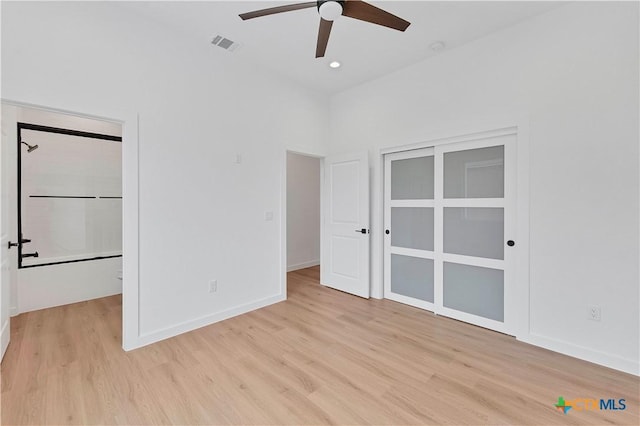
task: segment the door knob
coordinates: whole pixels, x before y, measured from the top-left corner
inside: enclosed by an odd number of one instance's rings
[[[363,228],[355,230],[355,232],[365,234],[367,234],[368,230],[366,228]]]
[[[512,240],[508,240],[507,243],[508,246],[511,247],[515,245],[515,242]]]
[[[388,230],[385,230],[385,234],[388,234],[386,235],[390,234],[390,230],[386,229]]]

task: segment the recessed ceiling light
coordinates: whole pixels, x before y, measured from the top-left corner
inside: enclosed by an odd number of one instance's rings
[[[445,46],[444,42],[440,41],[435,41],[437,42],[434,42],[429,46],[431,50],[436,51],[440,51],[444,49],[445,47]]]
[[[329,63],[329,67],[335,69],[339,68],[341,65],[341,63],[337,61],[331,61],[333,62]]]

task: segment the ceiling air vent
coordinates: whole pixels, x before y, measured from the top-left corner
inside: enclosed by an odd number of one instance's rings
[[[212,44],[231,52],[235,50],[239,47],[239,43],[233,42],[235,41],[230,40],[223,36],[219,35],[218,35],[213,38],[211,42]]]

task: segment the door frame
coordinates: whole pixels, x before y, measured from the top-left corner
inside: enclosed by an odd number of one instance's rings
[[[65,106],[63,101],[57,107],[35,104],[9,99],[1,98],[0,102],[7,105],[24,108],[37,109],[50,112],[119,123],[122,127],[122,182],[123,222],[122,253],[123,257],[122,320],[122,348],[127,351],[145,345],[139,330],[139,116],[137,111],[123,107],[115,110],[107,109],[98,110],[89,108],[84,112],[77,112],[82,107],[74,104]]]
[[[529,234],[529,200],[530,196],[529,179],[529,121],[525,114],[515,118],[498,119],[493,121],[455,126],[433,134],[429,136],[420,142],[380,149],[378,159],[380,167],[380,174],[377,183],[378,205],[374,207],[379,213],[374,226],[378,229],[384,229],[384,209],[385,155],[395,153],[432,147],[447,144],[515,134],[516,138],[516,202],[515,215],[517,223],[515,239],[517,249],[515,255],[515,284],[513,301],[517,304],[512,309],[517,313],[511,330],[517,339],[522,340],[530,334],[530,296],[529,287],[530,283],[529,264],[530,241]],[[384,232],[380,232],[375,243],[379,244],[378,259],[382,270],[380,276],[378,294],[383,294],[384,278]]]

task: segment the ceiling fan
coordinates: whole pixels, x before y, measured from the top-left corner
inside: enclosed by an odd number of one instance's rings
[[[334,20],[341,16],[345,16],[367,22],[372,23],[394,29],[400,31],[404,31],[411,23],[392,14],[363,1],[359,0],[348,0],[344,1],[330,0],[319,0],[315,1],[293,4],[269,8],[241,14],[239,16],[244,20],[275,14],[309,8],[313,7],[317,7],[320,18],[320,23],[316,51],[316,58],[323,57],[326,51],[330,33]]]

